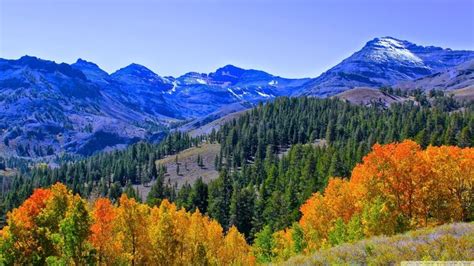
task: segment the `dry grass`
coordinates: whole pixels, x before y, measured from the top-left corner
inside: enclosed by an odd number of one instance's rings
[[[192,184],[200,177],[202,177],[204,182],[206,183],[218,177],[218,172],[214,167],[215,156],[219,154],[220,148],[220,144],[203,143],[198,147],[193,147],[180,152],[177,156],[180,170],[179,175],[177,172],[176,155],[172,155],[156,161],[156,165],[162,165],[166,166],[167,170],[165,177],[165,182],[169,182],[172,184],[177,183],[178,187],[180,187],[186,183]],[[141,185],[136,185],[133,187],[138,188],[141,197],[144,201],[149,192],[153,182],[149,182],[151,183],[145,186]],[[202,157],[203,167],[198,166],[197,161],[198,154]]]
[[[7,168],[6,170],[0,170],[0,176],[11,177],[15,176],[17,173],[18,172],[14,169]]]
[[[397,235],[390,237],[380,236],[367,239],[351,244],[345,244],[331,248],[322,249],[308,256],[297,256],[282,264],[285,265],[397,265],[404,261],[474,261],[474,223],[458,223],[412,231],[405,234]]]
[[[458,100],[459,101],[474,101],[474,85],[461,89],[455,90],[449,93],[453,94],[454,99]]]
[[[198,147],[193,147],[180,152],[177,156],[180,169],[179,176],[177,173],[176,155],[168,156],[167,157],[157,161],[157,165],[165,165],[167,169],[166,179],[170,179],[171,183],[178,183],[178,187],[182,185],[186,182],[192,184],[197,178],[202,177],[204,182],[208,182],[213,179],[217,178],[218,174],[214,167],[215,156],[219,154],[220,148],[220,144],[214,144],[204,143]],[[202,158],[204,166],[202,167],[198,166],[197,159],[199,154]]]
[[[334,96],[338,98],[343,99],[351,103],[361,105],[370,105],[374,102],[380,102],[384,103],[387,107],[393,103],[406,101],[408,99],[398,96],[385,94],[378,89],[362,87],[360,88],[356,88],[349,90],[343,92]]]

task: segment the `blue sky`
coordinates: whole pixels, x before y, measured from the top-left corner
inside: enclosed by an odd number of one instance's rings
[[[233,64],[241,67],[259,69],[286,77],[315,77],[359,49],[370,39],[380,36],[390,36],[411,41],[420,44],[474,50],[474,0],[346,0],[239,0],[11,0],[0,0],[0,58],[18,58],[25,54],[72,64],[79,57],[96,63],[106,71],[112,72],[133,62],[144,65],[161,75],[180,75],[190,71],[210,72],[226,64]]]

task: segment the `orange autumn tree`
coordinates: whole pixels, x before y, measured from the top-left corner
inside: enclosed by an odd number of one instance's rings
[[[21,206],[8,213],[7,218],[8,225],[2,230],[0,241],[0,257],[6,265],[14,262],[20,264],[44,264],[49,263],[56,264],[87,263],[91,255],[91,247],[85,240],[89,231],[90,221],[86,202],[78,196],[73,196],[64,185],[57,183],[49,189],[36,189],[30,198],[25,201]]]
[[[351,181],[351,186],[358,200],[357,204],[359,209],[365,211],[364,215],[366,219],[364,222],[369,225],[365,229],[366,235],[374,235],[382,233],[387,234],[391,234],[404,229],[396,229],[406,223],[408,227],[419,225],[421,218],[427,216],[424,198],[427,194],[426,187],[432,185],[433,178],[430,175],[428,166],[423,159],[421,147],[413,141],[405,141],[401,143],[395,143],[383,145],[375,144],[371,153],[370,153],[363,159],[363,163],[356,166],[352,172]],[[384,212],[383,217],[374,216],[378,212]],[[381,221],[384,220],[383,231],[379,231],[383,226],[376,221]],[[370,222],[369,216],[375,218]],[[375,224],[370,225],[373,221]]]
[[[246,265],[254,264],[253,257],[243,235],[232,227],[226,235],[220,224],[197,211],[191,214],[164,199],[159,206],[149,207],[123,195],[115,206],[107,199],[98,199],[90,206],[77,195],[73,195],[63,184],[57,184],[48,189],[37,189],[20,207],[8,213],[8,225],[0,231],[0,264],[57,264],[140,265],[144,264],[159,265],[183,265],[198,264],[227,265],[231,264]]]
[[[474,149],[449,146],[429,147],[425,150],[413,141],[407,140],[403,142],[383,145],[376,144],[371,152],[353,170],[350,181],[337,178],[330,179],[324,193],[315,193],[300,209],[302,216],[299,223],[303,231],[305,246],[304,252],[308,253],[326,245],[333,245],[357,240],[364,237],[382,234],[388,235],[420,227],[459,221],[468,221],[473,219],[474,197]],[[285,259],[296,249],[292,246],[294,241],[292,227],[274,234],[276,258]]]
[[[99,265],[105,262],[113,262],[117,259],[115,256],[115,251],[119,248],[116,242],[116,231],[114,227],[114,222],[116,218],[116,210],[109,199],[101,198],[96,201],[93,208],[92,215],[94,223],[91,227],[90,241],[94,247],[96,247],[98,256],[97,257],[97,261]]]
[[[428,147],[424,155],[424,160],[430,169],[430,175],[432,175],[434,184],[429,188],[429,194],[433,196],[428,199],[430,207],[428,211],[430,215],[436,217],[438,221],[444,222],[455,221],[472,221],[474,218],[474,148],[462,148],[450,146],[444,146],[440,147]]]
[[[21,264],[33,261],[36,256],[40,256],[44,254],[42,250],[40,249],[41,245],[40,241],[37,237],[39,229],[35,221],[40,212],[45,208],[47,201],[52,195],[51,191],[46,189],[36,189],[30,197],[18,208],[7,214],[7,226],[2,231],[2,242],[9,247],[9,252],[3,255],[8,258],[17,259],[17,262]]]

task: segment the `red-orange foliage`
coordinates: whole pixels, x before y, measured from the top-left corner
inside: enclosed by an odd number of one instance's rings
[[[420,146],[413,141],[407,140],[401,143],[395,143],[383,145],[375,144],[371,153],[364,157],[363,162],[354,168],[349,182],[339,179],[331,179],[323,195],[316,193],[301,207],[302,216],[300,223],[304,230],[309,247],[314,249],[326,240],[337,219],[341,219],[347,224],[355,213],[362,217],[361,225],[366,235],[378,234],[382,232],[395,232],[428,225],[467,220],[472,211],[474,200],[474,149],[449,146],[433,147],[422,150]],[[387,230],[371,231],[375,228],[384,228]]]
[[[99,256],[98,260],[100,265],[104,260],[109,261],[113,261],[114,240],[114,221],[116,217],[116,213],[115,208],[112,204],[109,199],[101,198],[96,201],[92,213],[93,220],[94,222],[91,227],[91,231],[90,240],[92,245],[96,247]]]
[[[25,230],[29,230],[36,225],[35,224],[34,220],[46,205],[47,200],[51,197],[52,193],[49,189],[36,189],[30,197],[17,209],[9,213],[8,217],[9,221],[17,227],[21,227]]]
[[[36,232],[37,228],[35,220],[36,218],[45,207],[48,199],[51,198],[52,194],[50,190],[44,189],[36,189],[30,198],[26,200],[19,208],[14,210],[7,215],[8,219],[8,226],[2,230],[2,234],[8,237],[15,236],[15,240],[13,246],[16,251],[15,254],[22,254],[26,257],[30,257],[38,249],[40,245],[39,241],[36,236]]]

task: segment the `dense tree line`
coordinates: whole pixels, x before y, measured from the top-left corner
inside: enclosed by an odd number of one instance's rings
[[[290,98],[279,98],[272,103],[260,106],[244,114],[238,119],[224,125],[218,133],[211,133],[211,139],[215,139],[221,143],[223,156],[227,160],[223,162],[234,167],[239,167],[248,162],[264,158],[266,149],[269,145],[273,151],[278,152],[293,144],[302,143],[311,143],[319,139],[323,139],[333,146],[349,143],[363,147],[363,154],[367,152],[375,142],[386,143],[398,140],[409,139],[416,139],[422,146],[446,144],[464,146],[473,146],[472,133],[474,129],[473,106],[466,107],[468,110],[451,113],[443,111],[444,106],[436,106],[432,108],[424,108],[412,101],[402,104],[394,104],[389,108],[368,107],[352,105],[336,99]]]
[[[238,189],[241,177],[227,173],[225,167],[215,190],[222,194],[231,193],[228,219],[232,225],[227,231],[217,222],[200,213],[200,207],[189,213],[164,199],[150,204],[142,204],[123,194],[115,204],[107,198],[99,198],[91,204],[59,183],[47,189],[36,189],[31,196],[18,207],[8,214],[8,223],[0,232],[0,264],[77,265],[89,264],[110,265],[253,265],[256,261],[262,263],[285,260],[299,253],[309,254],[323,247],[330,247],[378,235],[389,235],[417,228],[460,221],[471,221],[474,217],[474,148],[461,148],[453,146],[429,147],[424,150],[412,140],[384,145],[375,144],[371,152],[353,170],[350,180],[342,178],[331,178],[323,192],[315,192],[301,207],[302,218],[286,229],[274,232],[268,224],[257,235],[251,248],[236,227],[248,228],[250,219],[247,210],[255,202],[251,188]],[[440,250],[428,255],[447,259],[465,257],[470,248],[469,237],[458,240],[450,234],[435,241]],[[216,201],[208,204],[209,212],[226,209],[225,196]],[[419,257],[426,253],[425,246],[422,250],[406,247],[396,250]],[[198,180],[189,193],[206,189],[202,180]],[[386,251],[381,261],[392,261],[394,252]],[[365,245],[367,256],[357,256],[362,259],[372,256],[373,247]],[[206,206],[204,198],[190,197],[197,200],[192,204]],[[210,191],[209,199],[220,196]],[[233,181],[232,191],[227,186]]]

